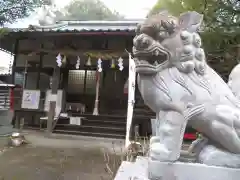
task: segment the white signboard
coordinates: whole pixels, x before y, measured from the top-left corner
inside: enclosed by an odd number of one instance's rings
[[[130,143],[129,139],[130,135],[130,131],[132,123],[133,111],[135,100],[135,88],[136,74],[135,63],[130,54],[129,55],[129,69],[128,92],[128,102],[127,119],[126,132],[125,147],[128,147]]]
[[[28,109],[37,109],[39,108],[40,96],[40,91],[38,90],[25,90],[27,89],[23,90],[22,102],[21,107],[21,108]]]
[[[79,125],[80,127],[81,123],[81,117],[70,117],[70,124],[73,125]]]

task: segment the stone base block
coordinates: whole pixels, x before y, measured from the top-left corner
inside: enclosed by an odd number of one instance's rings
[[[154,161],[152,161],[147,158],[138,158],[136,162],[134,163],[127,162],[123,162],[114,180],[228,180],[226,179],[233,180],[239,180],[240,174],[240,169],[226,168],[222,167],[210,166],[194,163],[183,163],[181,162],[169,163]]]
[[[114,180],[148,180],[148,176],[147,172],[148,164],[147,158],[138,157],[135,163],[123,161],[118,171]]]
[[[234,180],[238,180],[240,175],[240,169],[224,168],[226,167],[209,166],[205,165],[196,163],[181,163],[183,162],[168,163],[153,161],[150,160],[148,163],[148,175],[149,179],[153,180],[157,179],[166,180],[215,180],[225,180],[229,179]]]

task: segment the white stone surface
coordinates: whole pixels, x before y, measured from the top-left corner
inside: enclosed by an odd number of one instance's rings
[[[145,159],[140,159],[139,157],[135,163],[131,162],[123,161],[120,167],[114,180],[148,180],[147,173],[147,165],[148,165]]]
[[[224,150],[220,150],[214,146],[210,145],[204,146],[198,157],[198,161],[203,164],[205,164],[211,166],[218,166],[236,168],[240,168],[240,154],[234,154]]]
[[[235,96],[239,98],[240,100],[240,80],[239,82],[240,75],[240,64],[239,64],[235,66],[231,72],[229,76],[229,78],[228,85],[230,89],[231,89]]]
[[[131,172],[132,168],[134,165],[133,163],[125,161],[124,160],[121,164],[121,165],[118,170],[118,171],[114,180],[127,179],[128,179],[132,172],[132,170]]]
[[[120,167],[118,172],[114,180],[239,180],[240,174],[240,169],[227,168],[223,167],[209,166],[201,164],[193,163],[182,163],[180,162],[170,163],[155,161],[151,161],[146,158],[138,158],[135,163],[127,162],[124,161]],[[148,176],[147,174],[148,171]]]
[[[238,180],[240,175],[240,169],[234,169],[230,168],[213,166],[209,166],[201,164],[193,163],[183,163],[179,162],[171,163],[167,163],[156,161],[149,161],[148,163],[149,179],[153,179],[172,180],[228,180]]]

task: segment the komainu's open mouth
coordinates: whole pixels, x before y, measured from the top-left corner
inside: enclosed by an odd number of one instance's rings
[[[141,35],[135,37],[134,40],[133,52],[135,59],[136,67],[136,71],[139,73],[157,73],[161,68],[162,70],[162,64],[168,60],[169,56],[168,52],[160,43],[153,39],[149,36],[145,34],[141,34]]]

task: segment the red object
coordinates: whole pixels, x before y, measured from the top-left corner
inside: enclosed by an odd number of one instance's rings
[[[128,78],[124,85],[124,94],[128,94]]]
[[[184,139],[187,140],[193,140],[197,139],[197,137],[195,133],[185,133],[184,135]]]

